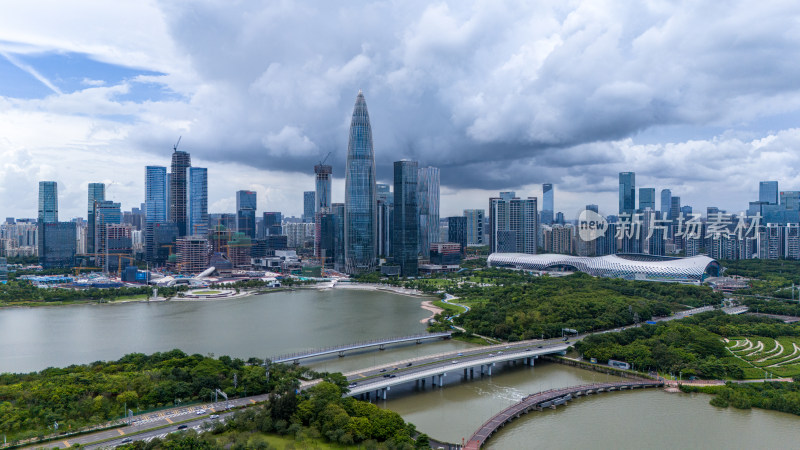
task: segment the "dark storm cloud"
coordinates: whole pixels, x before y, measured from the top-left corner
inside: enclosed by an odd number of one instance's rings
[[[772,114],[797,111],[800,99],[796,82],[800,73],[800,35],[797,29],[798,6],[791,2],[765,4],[704,2],[631,4],[607,2],[476,2],[419,2],[302,2],[185,3],[164,7],[168,28],[178,48],[186,54],[200,82],[189,103],[187,142],[200,157],[214,161],[237,161],[263,169],[309,173],[313,164],[330,151],[335,173],[344,171],[349,116],[359,87],[365,92],[372,121],[379,176],[388,177],[392,160],[411,158],[442,168],[443,183],[450,186],[494,189],[519,183],[537,183],[583,170],[617,170],[630,161],[615,143],[654,127],[685,124],[735,127]],[[143,147],[152,148],[166,137],[159,124],[142,124]],[[698,153],[707,161],[714,156]]]

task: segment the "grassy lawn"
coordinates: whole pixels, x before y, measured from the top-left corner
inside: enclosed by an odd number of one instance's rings
[[[215,290],[205,290],[201,291],[193,291],[192,294],[203,295],[212,295],[219,294],[223,291]]]
[[[446,303],[441,300],[433,301],[433,305],[443,309],[449,313],[454,314],[458,314],[462,313],[466,311],[466,309],[449,303]]]
[[[281,450],[286,449],[318,449],[322,450],[333,449],[357,449],[357,446],[345,446],[323,442],[321,438],[315,439],[309,439],[301,441],[296,440],[292,437],[283,436],[275,434],[255,433],[247,435],[246,448],[256,448],[257,445],[263,443],[269,444],[273,448]],[[233,434],[228,432],[216,436],[216,443],[221,447],[227,447],[233,444],[234,439],[238,442],[243,438],[242,433]]]
[[[780,337],[776,339],[754,336],[756,337],[743,337],[731,338],[727,344],[728,348],[734,356],[747,366],[739,364],[745,372],[745,378],[752,379],[764,378],[766,372],[779,377],[789,377],[800,375],[800,337]]]

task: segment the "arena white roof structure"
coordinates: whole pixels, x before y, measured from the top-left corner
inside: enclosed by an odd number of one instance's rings
[[[717,276],[719,272],[719,263],[715,260],[703,255],[685,258],[675,258],[636,254],[609,255],[597,257],[585,257],[557,254],[545,254],[537,255],[518,253],[493,253],[488,257],[487,264],[491,267],[508,267],[527,270],[546,271],[561,269],[580,271],[595,276],[636,280],[687,282],[699,283],[709,276]]]

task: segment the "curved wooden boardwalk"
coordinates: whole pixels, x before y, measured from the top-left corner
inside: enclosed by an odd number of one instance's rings
[[[554,407],[574,398],[595,393],[629,389],[663,386],[663,381],[641,380],[643,381],[629,381],[589,384],[549,390],[529,395],[519,402],[503,410],[487,421],[472,435],[464,448],[475,450],[479,449],[494,432],[507,423],[532,410],[540,410],[546,407]]]

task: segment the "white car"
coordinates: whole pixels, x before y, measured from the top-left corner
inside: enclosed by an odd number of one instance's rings
[[[211,419],[215,419],[219,418],[219,415],[215,414],[211,414],[209,418]]]
[[[201,415],[206,413],[206,410],[205,409],[201,409],[196,411],[196,415]]]

